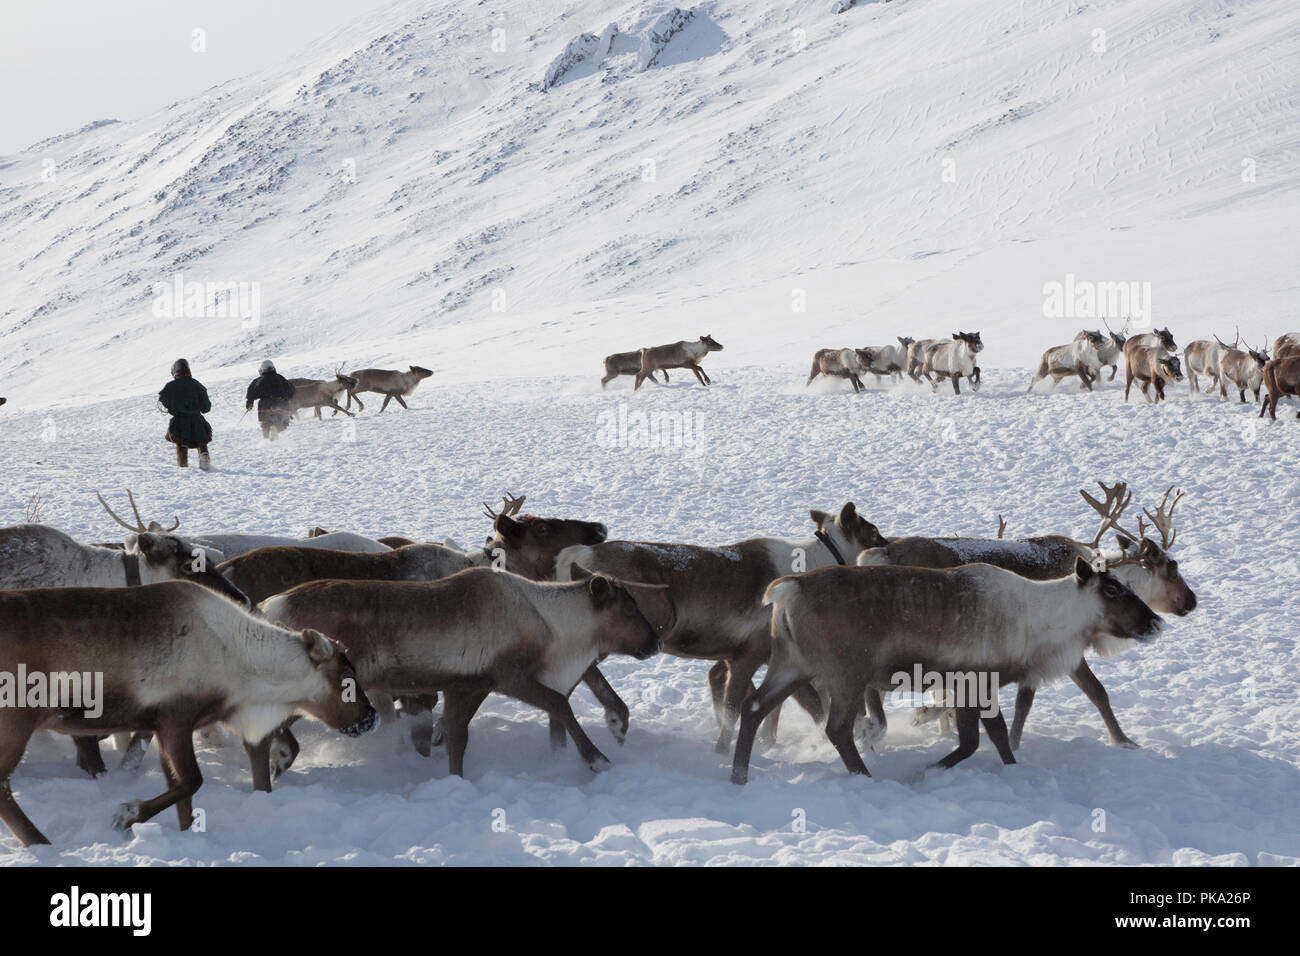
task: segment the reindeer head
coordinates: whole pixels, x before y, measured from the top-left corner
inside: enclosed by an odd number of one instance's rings
[[[415,376],[418,381],[431,376],[433,372],[427,368],[411,365],[409,368],[409,373]]]
[[[865,549],[885,546],[888,542],[879,532],[876,526],[859,515],[854,503],[850,501],[844,505],[838,515],[832,515],[824,511],[812,509],[810,515],[819,532],[828,536],[846,562],[852,562],[855,556]]]
[[[1098,605],[1097,635],[1145,642],[1153,638],[1163,626],[1161,618],[1115,575],[1107,571],[1097,571],[1080,556],[1076,561],[1074,578],[1079,588],[1095,597]]]
[[[719,351],[723,350],[723,346],[714,339],[708,334],[700,336],[700,342],[705,345],[706,345],[709,351]]]
[[[303,648],[318,678],[309,697],[295,703],[295,709],[306,713],[330,727],[351,736],[358,736],[367,732],[377,724],[377,715],[357,680],[354,668],[341,645],[315,630],[305,628],[300,635]]]
[[[1177,347],[1174,339],[1168,327],[1162,330],[1154,330],[1152,333],[1158,337],[1161,345],[1164,349],[1172,353],[1177,351]]]
[[[905,349],[914,344],[915,340],[913,337],[898,336],[897,340]]]
[[[1155,514],[1144,508],[1144,513],[1160,533],[1162,542],[1158,545],[1146,536],[1147,528],[1145,521],[1139,516],[1138,535],[1133,535],[1119,526],[1118,520],[1133,498],[1125,483],[1119,482],[1109,488],[1099,482],[1107,497],[1104,505],[1084,492],[1080,492],[1086,500],[1104,519],[1091,545],[1096,548],[1105,532],[1114,528],[1121,552],[1119,559],[1107,561],[1107,569],[1134,591],[1152,608],[1158,612],[1185,615],[1197,606],[1197,597],[1180,575],[1177,561],[1170,558],[1168,553],[1178,534],[1171,523],[1174,508],[1183,495],[1171,486],[1165,493]]]
[[[336,373],[335,377],[337,382],[350,390],[355,390],[358,386],[358,379],[342,373]]]
[[[1083,333],[1087,340],[1096,350],[1100,350],[1105,346],[1106,342],[1105,338],[1100,331],[1089,331],[1085,330]]]
[[[511,497],[503,499],[503,510],[498,514],[485,504],[486,514],[493,519],[493,535],[488,537],[486,545],[489,550],[500,548],[506,552],[506,567],[510,571],[535,580],[553,580],[555,575],[555,559],[559,552],[569,546],[599,544],[606,540],[607,530],[605,524],[574,519],[542,518],[528,514],[515,518],[526,496]]]
[[[976,353],[982,351],[983,347],[981,337],[979,332],[970,333],[968,332],[955,332],[952,336],[954,341],[960,340],[966,342],[971,352]]]
[[[667,586],[626,582],[601,574],[595,574],[576,564],[570,569],[571,580],[585,582],[592,609],[595,614],[594,631],[602,654],[621,653],[643,660],[662,650],[662,641],[642,612],[632,593],[633,588],[664,590]]]
[[[858,360],[864,368],[869,368],[875,360],[875,351],[869,348],[863,348],[861,349],[855,348],[854,351]]]
[[[1169,355],[1164,357],[1160,358],[1159,363],[1162,370],[1166,377],[1171,378],[1173,381],[1180,382],[1184,380],[1184,375],[1181,368],[1181,361],[1175,356]]]
[[[1261,369],[1270,359],[1266,345],[1257,350],[1247,347],[1248,353]]]

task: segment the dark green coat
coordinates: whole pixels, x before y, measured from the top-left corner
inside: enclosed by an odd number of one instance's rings
[[[168,383],[159,393],[159,401],[172,416],[166,437],[169,442],[188,447],[198,447],[211,441],[212,429],[202,414],[211,411],[211,404],[204,386],[191,377],[183,376]]]

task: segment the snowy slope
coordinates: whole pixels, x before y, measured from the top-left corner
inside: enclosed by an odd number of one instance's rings
[[[1252,341],[1294,323],[1294,222],[1297,210],[1300,10],[1288,2],[1129,0],[1070,7],[1048,1],[993,5],[972,0],[901,0],[832,13],[830,3],[704,3],[650,60],[668,4],[501,2],[475,6],[405,2],[315,45],[280,69],[225,85],[149,118],[84,130],[6,159],[0,172],[0,378],[12,399],[34,404],[143,389],[156,378],[161,354],[183,351],[202,369],[248,366],[267,353],[293,365],[417,361],[483,378],[486,353],[514,361],[543,352],[548,370],[589,372],[608,351],[709,331],[729,346],[728,361],[763,365],[783,351],[981,328],[992,367],[1030,364],[1045,346],[1069,339],[1081,322],[1043,317],[1043,285],[1071,274],[1094,281],[1150,281],[1154,321],[1173,325],[1183,341],[1240,323]],[[260,283],[261,325],[251,330],[235,319],[156,318],[152,285],[180,274],[195,281]],[[53,395],[39,384],[70,353],[114,369],[113,383],[83,377]],[[549,68],[582,33],[600,39],[615,24],[606,52],[577,63],[543,94]],[[791,312],[794,289],[807,294],[807,313]]]
[[[1252,342],[1295,328],[1300,9],[1285,0],[1128,0],[1083,4],[895,0],[833,13],[831,0],[702,3],[685,19],[663,3],[403,2],[313,45],[279,69],[228,84],[144,119],[89,128],[0,159],[0,449],[0,525],[20,521],[31,495],[42,495],[42,519],[88,541],[118,535],[93,498],[132,488],[150,516],[181,514],[184,529],[303,532],[311,525],[477,543],[487,531],[479,500],[527,492],[531,511],[606,521],[615,537],[723,543],[758,534],[809,534],[807,511],[853,501],[886,533],[993,535],[1002,512],[1012,534],[1093,531],[1077,489],[1123,477],[1149,506],[1171,482],[1184,488],[1177,555],[1201,605],[1142,651],[1095,664],[1137,752],[1108,747],[1095,709],[1070,685],[1040,691],[1017,766],[1003,767],[987,745],[953,772],[921,773],[952,746],[897,705],[870,780],[849,779],[824,736],[792,707],[776,750],[756,756],[747,788],[729,784],[699,661],[610,659],[606,672],[633,711],[627,746],[615,745],[583,688],[574,709],[615,767],[593,778],[571,750],[553,759],[540,714],[493,695],[472,727],[465,781],[404,747],[400,725],[354,741],[305,726],[303,756],[273,795],[252,794],[240,747],[204,750],[206,833],[179,834],[170,811],[123,840],[108,827],[116,803],[164,789],[156,761],[91,782],[72,766],[68,741],[40,736],[13,779],[18,798],[56,846],[24,851],[0,835],[0,863],[112,862],[423,863],[1300,863],[1297,631],[1300,621],[1295,418],[1258,423],[1256,408],[1173,390],[1169,404],[1123,403],[1121,387],[1022,395],[1039,353],[1099,321],[1044,316],[1044,285],[1072,274],[1085,280],[1151,282],[1154,321],[1185,341],[1238,326]],[[299,422],[273,447],[242,414],[242,389],[267,355],[288,375],[415,362],[437,370],[403,412]],[[803,386],[813,349],[980,328],[987,385],[973,396],[905,384],[853,396],[841,381]],[[214,395],[214,473],[176,471],[152,400],[172,359],[184,353]],[[706,360],[715,386],[598,387],[605,353],[707,332],[727,347]],[[259,283],[261,320],[154,315],[154,286],[180,274],[197,281]],[[689,417],[697,448],[609,448],[602,429],[609,416],[640,411]]]

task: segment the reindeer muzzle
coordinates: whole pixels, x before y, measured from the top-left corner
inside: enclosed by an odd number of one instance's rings
[[[380,720],[377,712],[373,707],[369,707],[365,716],[356,723],[342,730],[343,733],[351,737],[358,737],[367,733],[379,724]]]

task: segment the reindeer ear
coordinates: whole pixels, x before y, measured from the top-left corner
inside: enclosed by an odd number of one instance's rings
[[[1093,577],[1095,572],[1089,563],[1085,561],[1082,557],[1076,557],[1075,574],[1076,581],[1080,587],[1087,585]]]
[[[318,663],[324,662],[333,656],[336,649],[334,643],[322,633],[311,628],[302,630],[301,639],[312,660]]]
[[[856,510],[854,502],[850,501],[845,504],[842,509],[840,514],[839,523],[843,526],[851,526],[856,516]]]
[[[823,525],[830,517],[828,513],[817,509],[810,510],[810,515],[815,525],[820,529]]]
[[[493,526],[495,531],[510,543],[516,543],[522,540],[525,534],[525,530],[522,525],[507,515],[501,514],[495,518]]]
[[[1130,538],[1123,534],[1117,533],[1115,537],[1118,545],[1122,552],[1126,552],[1133,547],[1135,542]]]
[[[610,597],[612,593],[612,588],[608,579],[601,575],[592,575],[588,585],[590,592],[598,604],[606,602]]]
[[[1161,549],[1154,541],[1148,538],[1143,540],[1142,547],[1139,553],[1145,558],[1156,558],[1160,553]]]

